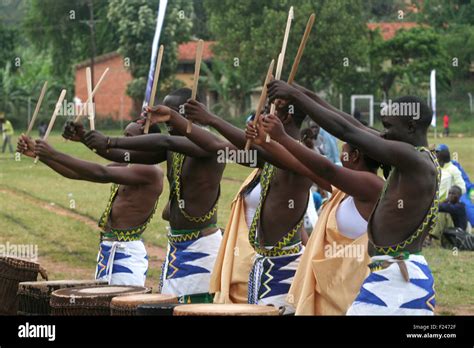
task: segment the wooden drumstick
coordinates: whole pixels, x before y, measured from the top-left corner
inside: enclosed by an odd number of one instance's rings
[[[291,26],[291,23],[294,18],[294,13],[293,6],[289,9],[288,17],[285,32],[283,41],[282,48],[278,61],[276,70],[275,79],[278,80],[281,78],[281,74],[283,67],[285,54],[288,41],[289,34]],[[275,107],[274,103],[272,103],[270,113],[274,113],[275,111]],[[267,133],[266,139],[266,143],[270,142],[270,137]]]
[[[94,108],[93,99],[91,95],[92,93],[92,85],[93,85],[91,73],[91,68],[87,66],[86,70],[86,74],[87,90],[89,103],[88,104],[88,110],[90,125],[90,130],[95,130],[95,112]]]
[[[48,81],[45,81],[44,85],[43,86],[38,100],[36,106],[31,120],[25,135],[28,137],[32,129],[40,109],[47,87]]]
[[[156,66],[155,68],[152,88],[148,104],[149,108],[154,106],[157,87],[157,83],[159,78],[162,61],[164,51],[164,47],[162,44],[159,49]],[[144,134],[148,134],[151,121],[149,115],[148,116],[145,123]]]
[[[43,138],[44,141],[46,141],[54,125],[57,114],[58,114],[61,107],[66,94],[66,89],[63,89],[59,97],[54,110],[47,129],[45,134]],[[37,156],[34,161],[35,165],[38,161],[39,157]]]
[[[99,80],[97,84],[94,88],[91,94],[91,95],[82,106],[80,111],[74,120],[75,123],[79,121],[80,117],[83,116],[84,110],[86,106],[91,100],[94,96],[98,90],[100,86],[103,81],[109,70],[107,67]]]
[[[288,84],[292,84],[293,82],[298,69],[299,64],[303,54],[305,47],[313,26],[315,19],[315,15],[313,12],[309,18],[308,22],[299,47],[288,79]]]
[[[203,52],[203,40],[199,40],[198,43],[196,53],[196,55],[194,77],[193,85],[191,99],[195,100],[196,99],[198,83],[199,78],[200,74],[200,70]],[[186,133],[191,133],[192,125],[192,121],[188,119],[187,124]]]
[[[274,64],[274,60],[272,60],[268,69],[268,70],[264,83],[262,87],[262,90],[259,101],[257,105],[255,117],[252,123],[254,126],[258,124],[260,117],[261,112],[265,104],[265,103],[267,96],[267,85],[270,81],[273,70]],[[251,139],[247,139],[246,146],[245,144],[245,149],[247,152],[250,148],[252,141]]]

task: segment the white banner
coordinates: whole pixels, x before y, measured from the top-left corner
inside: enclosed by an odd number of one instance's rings
[[[143,104],[144,107],[148,105],[148,101],[150,97],[152,88],[156,64],[157,56],[162,28],[163,26],[168,0],[160,0],[158,12],[154,38],[152,46],[152,51],[149,71],[144,103]]]
[[[431,102],[431,106],[433,113],[433,115],[431,125],[432,127],[436,127],[436,72],[437,71],[433,70],[431,71],[430,82]]]

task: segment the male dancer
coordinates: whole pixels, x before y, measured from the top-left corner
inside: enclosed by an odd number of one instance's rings
[[[180,297],[180,301],[188,303],[205,302],[212,302],[212,297],[209,293],[210,276],[222,238],[221,230],[217,227],[217,205],[220,192],[220,183],[225,164],[217,161],[216,154],[204,150],[183,136],[172,126],[168,128],[171,135],[152,134],[134,138],[109,138],[96,131],[89,132],[84,137],[84,142],[102,156],[107,158],[114,152],[113,157],[123,157],[130,151],[130,162],[167,161],[167,175],[170,186],[170,196],[168,204],[162,216],[170,222],[167,257],[163,265],[160,283],[161,293],[175,294]],[[182,88],[165,97],[164,104],[176,111],[191,97],[191,89]]]
[[[301,238],[303,218],[307,207],[309,189],[312,184],[311,180],[286,168],[276,157],[259,147],[254,147],[257,151],[257,164],[262,170],[259,177],[255,177],[242,192],[245,197],[246,218],[249,240],[257,254],[248,278],[248,303],[271,304],[279,307],[285,306],[288,314],[293,309],[287,305],[285,299],[303,250]],[[184,107],[187,118],[204,125],[211,125],[224,135],[229,141],[219,139],[196,127],[187,136],[201,146],[210,152],[218,153],[224,150],[228,152],[243,149],[246,142],[245,132],[233,126],[209,112],[201,103],[189,99]],[[278,112],[285,125],[286,131],[294,137],[298,137],[301,124],[306,115],[296,112],[292,115],[285,109]],[[186,122],[174,111],[161,106],[153,109],[154,116],[160,121],[168,121],[175,127],[185,128]],[[300,168],[311,177],[311,172],[300,163]],[[222,248],[234,248],[234,244],[220,246]],[[327,182],[321,181],[322,185],[328,187]],[[215,269],[214,272],[221,272],[223,269]]]
[[[435,223],[438,207],[438,191],[440,179],[440,169],[435,155],[428,149],[427,132],[431,122],[432,114],[428,106],[418,98],[410,96],[399,98],[383,110],[382,122],[385,128],[380,136],[345,115],[326,107],[313,95],[282,81],[273,81],[268,84],[270,100],[283,99],[303,110],[322,127],[338,138],[354,145],[370,157],[382,163],[391,165],[392,169],[380,198],[369,219],[368,228],[369,238],[375,252],[370,267],[372,272],[364,282],[360,292],[347,314],[433,315],[435,302],[434,300],[433,277],[424,257],[420,254],[423,242]],[[418,192],[414,200],[413,192]]]
[[[32,139],[22,135],[18,143],[18,151],[32,158],[39,156],[39,160],[61,175],[74,180],[83,180],[100,183],[112,183],[111,195],[106,208],[99,222],[99,226],[102,230],[96,275],[96,279],[104,279],[115,285],[129,285],[144,286],[148,267],[148,257],[141,237],[152,218],[163,187],[163,172],[158,166],[148,165],[126,165],[115,163],[105,166],[75,158],[60,152],[43,140],[37,140],[35,144]],[[124,130],[127,137],[142,135],[142,126],[132,121]]]

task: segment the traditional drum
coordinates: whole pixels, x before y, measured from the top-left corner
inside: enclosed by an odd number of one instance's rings
[[[171,316],[173,315],[173,311],[177,306],[181,306],[183,304],[175,303],[169,303],[165,304],[142,304],[137,307],[136,315],[139,316]]]
[[[51,315],[50,299],[52,292],[60,289],[90,286],[90,287],[95,286],[106,285],[108,281],[102,280],[59,280],[55,281],[48,281],[26,282],[20,283],[18,289],[18,315]]]
[[[73,316],[79,316],[83,315],[92,316],[106,316],[110,315],[110,303],[113,298],[117,296],[121,296],[150,293],[151,289],[146,287],[113,285],[106,286],[73,288],[56,290],[51,295],[50,303],[52,315]]]
[[[173,314],[175,316],[277,316],[281,314],[278,308],[271,306],[266,306],[250,304],[187,304],[175,308]]]
[[[133,295],[121,296],[113,298],[110,305],[111,311],[111,315],[116,316],[133,316],[137,315],[137,306],[144,304],[157,304],[174,303],[178,303],[177,297],[173,295],[161,294],[142,294],[138,295]]]
[[[18,285],[20,282],[31,281],[36,281],[39,272],[43,278],[47,280],[47,276],[46,272],[38,263],[17,258],[9,257],[0,257],[0,315],[16,315],[18,308],[18,298],[17,300]]]

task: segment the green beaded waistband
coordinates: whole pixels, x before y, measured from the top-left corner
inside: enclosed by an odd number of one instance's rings
[[[276,248],[271,249],[261,248],[255,248],[256,253],[257,253],[262,256],[267,257],[273,257],[286,256],[296,254],[300,252],[302,248],[301,243],[299,243],[294,246],[290,248],[286,249],[274,249]]]
[[[170,230],[170,234],[168,234],[168,238],[169,242],[174,243],[176,243],[188,241],[199,239],[202,235],[202,231],[209,228],[217,228],[217,224],[211,224],[207,226],[199,229],[172,229]]]
[[[105,239],[113,241],[128,242],[141,240],[143,232],[144,231],[140,231],[130,230],[131,231],[123,230],[113,230],[109,232],[102,232],[100,233],[101,239],[101,241],[105,240]]]

